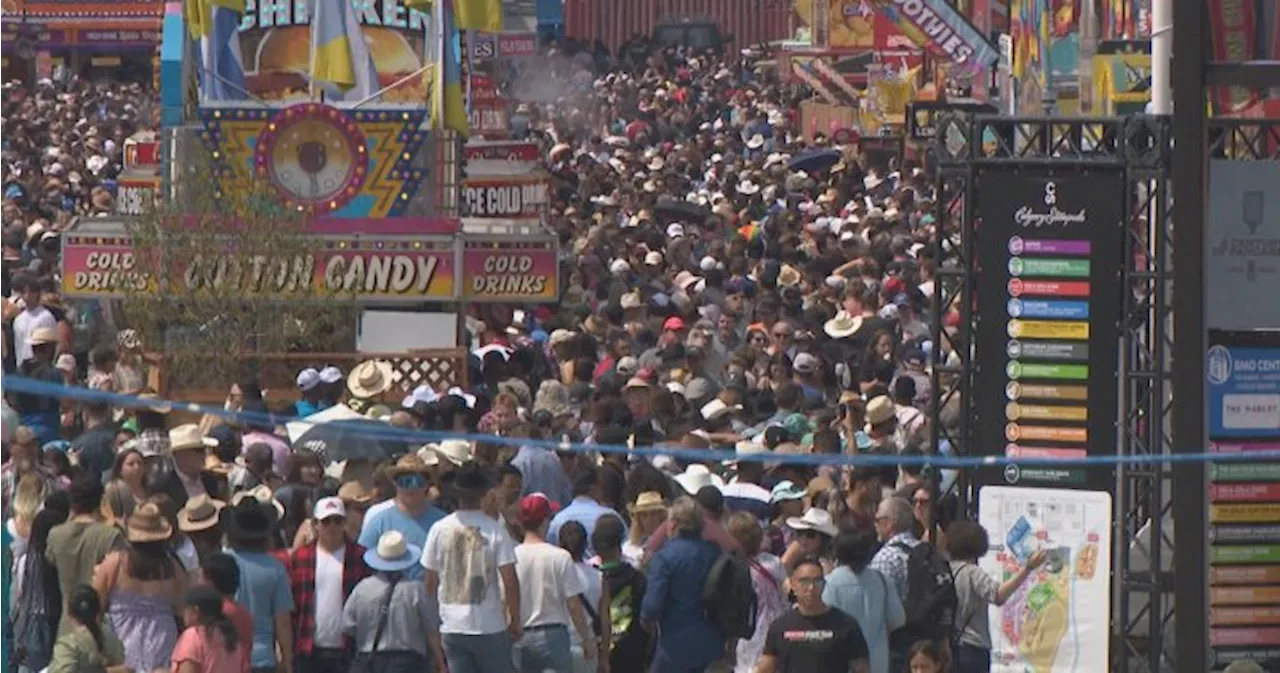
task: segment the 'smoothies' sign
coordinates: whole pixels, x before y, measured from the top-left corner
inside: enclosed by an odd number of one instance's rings
[[[881,9],[897,22],[899,29],[914,40],[918,45],[951,62],[971,71],[990,69],[997,62],[999,55],[994,45],[958,11],[944,0],[881,0]]]

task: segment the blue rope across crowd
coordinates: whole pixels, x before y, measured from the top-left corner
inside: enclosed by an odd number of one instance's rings
[[[515,446],[533,446],[562,451],[620,453],[649,457],[663,456],[692,461],[733,460],[825,466],[929,465],[940,468],[979,468],[1012,464],[1069,467],[1191,462],[1239,462],[1280,461],[1280,449],[1231,453],[1189,453],[1110,455],[1097,455],[1074,458],[983,456],[901,456],[870,454],[792,454],[756,453],[739,456],[735,451],[615,445],[546,440],[519,437],[399,428],[388,424],[383,427],[362,423],[359,432],[381,439],[420,445],[447,440],[463,440]],[[5,376],[3,382],[4,391],[101,403],[124,408],[146,408],[167,407],[173,411],[212,415],[230,421],[246,421],[279,425],[294,422],[307,422],[305,418],[228,410],[224,408],[107,392],[18,376]]]

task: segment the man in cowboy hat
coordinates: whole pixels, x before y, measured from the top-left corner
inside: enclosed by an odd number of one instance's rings
[[[434,526],[428,536],[422,559],[428,595],[438,598],[443,646],[449,670],[453,673],[484,673],[510,671],[512,663],[512,644],[522,638],[521,597],[513,541],[505,527],[483,511],[484,500],[490,489],[489,480],[483,468],[470,461],[455,474],[454,487],[458,501],[457,509]]]
[[[217,445],[215,440],[202,436],[197,424],[191,423],[177,426],[169,431],[169,444],[172,460],[158,464],[151,475],[151,489],[168,494],[178,508],[183,507],[189,498],[204,494],[220,500],[226,500],[221,481],[214,475],[204,471],[206,463],[206,450]]]
[[[393,368],[390,362],[383,360],[370,360],[361,363],[352,369],[347,379],[347,386],[352,398],[366,400],[373,400],[392,388],[394,384],[393,375]]]
[[[429,498],[431,470],[425,461],[416,453],[409,453],[400,457],[394,465],[386,471],[395,486],[395,498],[387,504],[369,511],[364,521],[359,538],[359,543],[367,548],[373,548],[384,532],[391,530],[401,531],[409,542],[420,547],[424,545],[432,527],[446,516],[445,512],[434,505]],[[421,579],[422,569],[413,568],[406,572],[413,579]]]
[[[221,510],[220,521],[227,538],[228,552],[237,561],[242,579],[235,600],[248,609],[253,618],[254,632],[250,660],[251,670],[257,672],[292,671],[293,645],[292,614],[294,607],[287,570],[277,557],[268,552],[269,540],[276,530],[279,522],[279,512],[270,502],[262,502],[253,497],[243,497]],[[277,660],[277,647],[282,656]]]
[[[350,664],[351,650],[343,635],[342,618],[343,606],[359,582],[372,572],[364,561],[365,548],[347,538],[345,533],[346,507],[339,497],[325,497],[315,502],[312,519],[316,534],[313,541],[294,550],[290,555],[288,569],[295,607],[293,623],[295,648],[299,670],[320,673],[346,673]]]

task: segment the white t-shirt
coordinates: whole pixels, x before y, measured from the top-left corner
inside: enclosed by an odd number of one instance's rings
[[[595,566],[585,561],[574,564],[575,573],[584,588],[583,595],[593,611],[598,612],[603,590],[603,579],[601,571]],[[571,645],[582,646],[581,634],[571,625],[570,631]],[[584,615],[587,619],[589,628],[591,628],[590,615],[584,608]],[[602,619],[607,619],[609,615],[604,615]]]
[[[553,625],[564,625],[572,628],[572,621],[568,609],[568,600],[578,600],[576,596],[583,593],[584,588],[576,571],[570,554],[562,548],[545,542],[519,544],[515,549],[521,597],[521,617],[524,628]]]
[[[343,576],[345,549],[344,545],[331,552],[317,546],[316,550],[315,601],[315,619],[314,642],[316,647],[327,648],[343,648],[343,638],[342,617],[344,604],[343,587]]]
[[[506,612],[501,599],[499,568],[515,564],[515,545],[505,528],[496,520],[479,511],[460,511],[449,515],[430,528],[422,559],[423,568],[439,575],[438,596],[442,632],[469,635],[483,635],[501,632],[507,629]]]
[[[14,351],[17,365],[20,365],[33,357],[33,349],[29,342],[31,334],[39,328],[56,328],[57,321],[51,312],[46,308],[41,306],[33,310],[25,310],[15,317],[13,321],[14,341]]]

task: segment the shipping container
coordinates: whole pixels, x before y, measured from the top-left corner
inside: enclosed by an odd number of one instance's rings
[[[637,34],[649,35],[657,25],[665,21],[688,19],[710,19],[717,23],[722,33],[734,36],[727,52],[731,57],[739,54],[740,50],[763,43],[791,39],[797,24],[791,0],[564,0],[565,35],[570,38],[593,41],[599,39],[615,54],[619,46]]]

